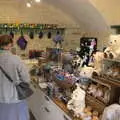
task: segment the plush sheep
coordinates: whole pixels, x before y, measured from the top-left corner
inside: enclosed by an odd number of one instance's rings
[[[104,54],[105,58],[109,58],[113,59],[118,58],[120,57],[120,35],[110,35],[109,39],[109,43],[108,47],[104,50]]]
[[[73,110],[74,111],[74,115],[77,117],[80,117],[84,110],[85,106],[85,95],[86,95],[84,90],[81,89],[78,83],[77,86],[77,87],[75,91],[73,91],[71,98],[72,99],[68,102],[67,107],[69,110]]]

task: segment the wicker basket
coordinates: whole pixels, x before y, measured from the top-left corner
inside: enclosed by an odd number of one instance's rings
[[[74,84],[74,82],[70,82],[70,80],[66,78],[63,79],[65,80],[62,80],[58,79],[54,74],[54,77],[53,78],[57,85],[62,88],[65,89],[71,88]]]

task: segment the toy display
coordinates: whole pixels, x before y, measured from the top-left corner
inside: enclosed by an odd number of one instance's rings
[[[17,45],[22,49],[20,50],[25,50],[27,46],[28,42],[27,41],[23,35],[21,35],[17,41]]]
[[[100,75],[102,71],[102,69],[103,61],[102,63],[104,55],[103,52],[95,52],[97,53],[93,54],[94,59],[93,66],[95,67],[88,67],[84,66],[83,68],[79,67],[78,69],[80,72],[80,76],[88,78],[92,78],[93,74]]]
[[[94,95],[97,96],[95,95],[97,91],[97,86],[93,84],[92,83],[88,89],[88,94],[90,94],[94,96]]]
[[[106,73],[104,73],[104,76],[118,79],[119,81],[120,79],[120,64],[116,63],[118,64],[114,64],[109,67],[108,68],[106,71]]]
[[[110,98],[110,92],[108,88],[99,84],[90,84],[90,86],[88,88],[87,93],[93,96],[101,101],[105,103],[108,103]]]
[[[86,78],[92,78],[92,74],[94,70],[94,68],[90,67],[82,67],[84,68],[80,68],[80,76]]]
[[[93,54],[94,60],[94,72],[98,75],[100,75],[102,71],[102,68],[103,62],[102,62],[104,57],[104,53],[102,52],[95,52],[97,53]]]
[[[104,57],[106,58],[115,59],[119,59],[120,55],[120,46],[119,48],[120,44],[120,35],[110,35],[110,39],[109,37],[110,41],[109,39],[109,45],[104,51]]]

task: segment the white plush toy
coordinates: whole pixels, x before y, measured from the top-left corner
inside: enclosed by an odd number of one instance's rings
[[[69,110],[73,110],[74,111],[74,115],[77,117],[80,117],[83,113],[85,106],[85,95],[86,95],[84,90],[81,89],[78,83],[77,85],[76,83],[77,87],[75,91],[73,91],[71,98],[72,99],[68,102],[67,107]]]
[[[104,53],[102,52],[97,52],[93,55],[94,57],[94,72],[96,72],[99,76],[102,70],[102,67],[103,63]]]
[[[72,60],[72,65],[75,67],[81,67],[82,65],[82,59],[77,55],[76,55],[75,59]]]
[[[86,66],[80,69],[80,76],[84,78],[91,78],[92,76],[92,74],[94,70],[94,68],[90,67],[86,67]]]
[[[107,48],[104,50],[105,56],[107,58],[115,59],[116,58],[120,57],[120,35],[110,35],[109,39],[109,43],[107,44],[109,44]]]
[[[102,52],[97,52],[93,55],[94,57],[94,65],[93,63],[94,67],[87,67],[79,68],[80,74],[81,77],[90,78],[92,77],[94,71],[97,75],[101,75],[100,74],[102,71],[102,61],[104,57],[104,53]]]

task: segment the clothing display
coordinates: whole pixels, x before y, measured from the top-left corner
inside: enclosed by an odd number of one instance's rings
[[[42,31],[38,33],[40,34],[38,35],[41,40],[43,37],[43,32]]]
[[[20,50],[25,50],[27,46],[28,43],[24,36],[20,36],[18,40],[17,41],[17,45],[22,49]]]
[[[14,32],[11,31],[10,34],[11,37],[14,38]]]
[[[34,39],[34,32],[31,31],[29,34],[30,39]]]
[[[48,32],[48,39],[51,39],[52,35],[52,33],[50,32]]]

